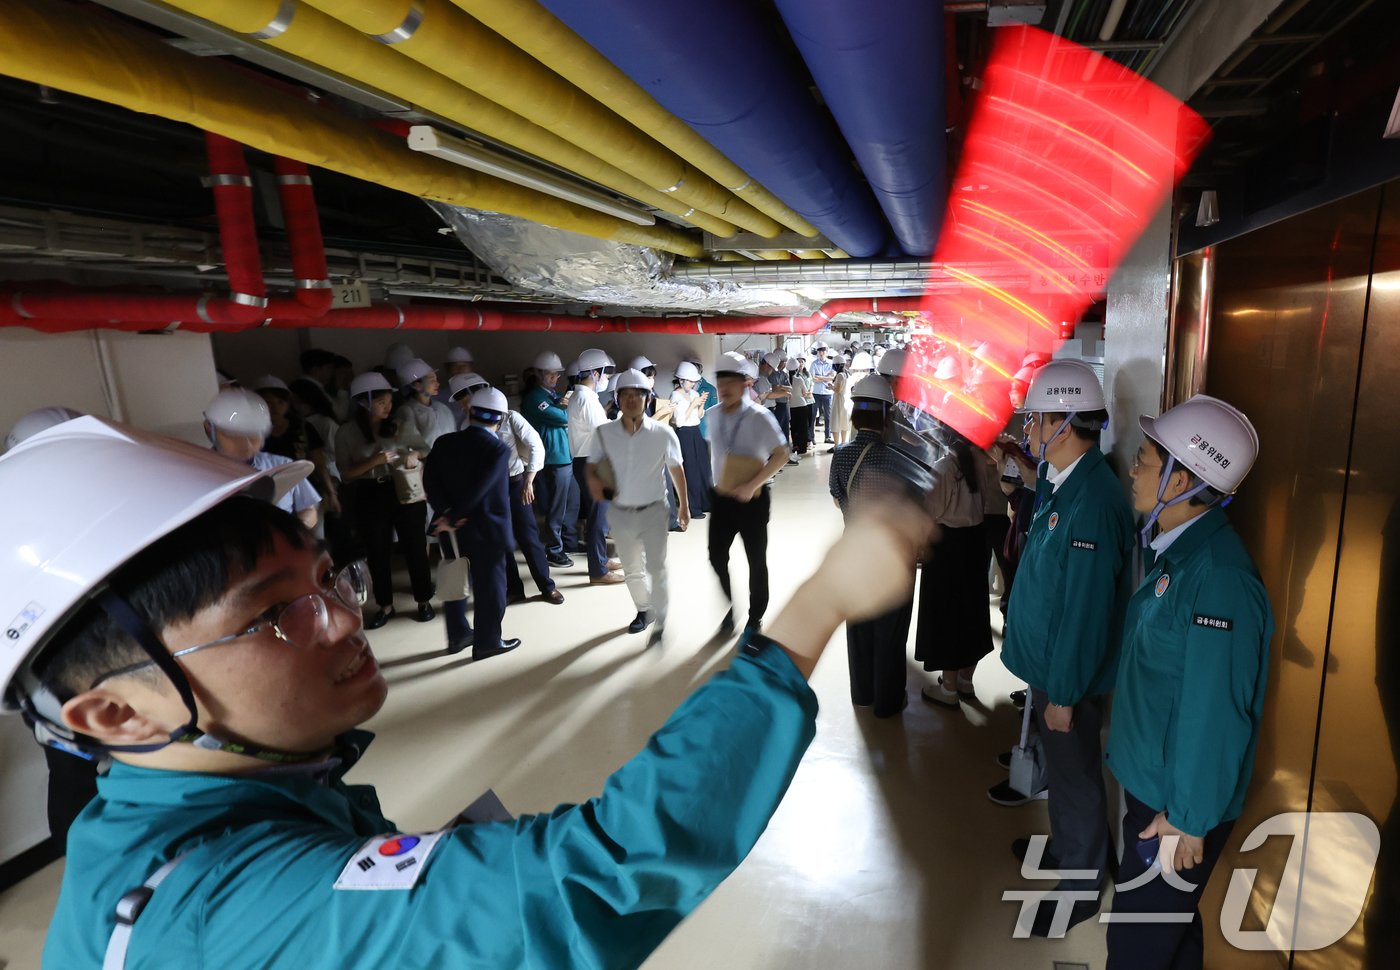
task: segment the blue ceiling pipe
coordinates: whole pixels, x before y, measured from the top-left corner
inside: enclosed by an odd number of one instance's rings
[[[776,0],[776,5],[843,134],[852,149],[904,252],[922,257],[932,253],[939,232],[946,193],[946,147],[944,102],[945,58],[942,3],[931,0],[887,0],[876,9],[848,0]]]
[[[677,116],[851,255],[864,258],[882,251],[890,232],[870,192],[849,163],[849,152],[801,82],[800,66],[787,56],[751,0],[712,0],[684,4],[668,0],[540,0],[545,6]]]

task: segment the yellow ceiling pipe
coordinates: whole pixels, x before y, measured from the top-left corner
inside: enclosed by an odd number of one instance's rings
[[[544,7],[533,0],[451,0],[454,4],[571,82],[769,216],[804,236],[816,236],[819,230],[752,178],[672,113]]]
[[[265,151],[434,200],[503,212],[598,238],[651,246],[694,258],[704,252],[698,240],[672,227],[637,225],[409,150],[402,139],[273,87],[250,82],[248,76],[210,58],[197,58],[171,47],[152,34],[111,19],[86,16],[79,7],[36,0],[7,0],[0,4],[0,73],[133,110],[195,125]]]
[[[765,237],[777,236],[784,228],[662,145],[445,0],[306,0],[311,5],[365,33],[405,55],[508,108],[586,150],[607,159],[659,191]]]
[[[279,0],[163,0],[168,4],[241,34],[251,35],[269,46],[354,79],[366,81],[377,88],[508,145],[527,152],[637,200],[687,220],[713,234],[723,237],[735,233],[734,225],[681,203],[673,196],[653,190],[643,182],[484,97],[410,59],[398,55],[344,23],[304,4]]]

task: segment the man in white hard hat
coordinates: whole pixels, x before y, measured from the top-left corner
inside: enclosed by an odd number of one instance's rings
[[[354,729],[380,710],[388,690],[360,624],[366,583],[361,565],[338,571],[294,518],[266,503],[303,465],[258,472],[192,446],[89,417],[37,436],[0,459],[0,615],[9,618],[0,662],[0,697],[6,711],[24,710],[41,739],[113,759],[94,804],[75,825],[44,961],[49,968],[241,965],[299,970],[442,965],[444,957],[479,966],[637,966],[747,855],[778,806],[814,733],[818,703],[805,681],[840,622],[888,609],[928,531],[903,510],[847,532],[763,635],[748,639],[727,669],[710,678],[588,802],[507,821],[454,822],[407,834],[382,815],[373,787],[344,783],[372,736]],[[64,515],[72,508],[106,508],[98,518]]]
[[[331,473],[332,456],[327,455],[326,441],[317,429],[294,410],[291,390],[285,382],[272,375],[265,375],[252,382],[251,389],[261,396],[268,407],[271,425],[261,450],[293,460],[310,460],[316,466],[312,478],[322,499],[324,510],[328,515],[339,516],[342,512],[334,477]]]
[[[565,600],[551,576],[534,511],[536,478],[544,466],[546,452],[542,439],[531,424],[518,412],[509,410],[496,433],[509,450],[510,497],[513,535],[543,600],[554,605],[561,605]],[[490,386],[479,374],[467,373],[454,376],[448,383],[452,399],[462,412],[461,429],[470,426],[471,399],[475,392]],[[518,566],[513,557],[508,557],[506,571],[508,602],[524,599],[524,589]]]
[[[272,426],[269,409],[262,397],[250,390],[230,389],[217,393],[204,411],[204,427],[214,450],[227,457],[262,471],[289,463],[292,459],[270,454],[263,450],[264,441]],[[320,495],[307,481],[299,481],[297,485],[279,498],[279,507],[295,514],[309,530],[315,526]]]
[[[457,376],[475,373],[474,359],[471,353],[465,348],[461,346],[452,346],[444,357],[444,361],[441,371],[440,389],[437,395],[437,399],[450,407],[452,401],[449,384],[452,378]]]
[[[812,391],[815,402],[814,422],[819,419],[823,424],[824,443],[830,444],[834,442],[831,423],[833,388],[835,377],[834,367],[828,356],[830,351],[825,343],[818,342],[811,347],[814,356],[809,366],[812,383]]]
[[[424,486],[435,517],[428,530],[441,538],[445,555],[469,561],[474,607],[475,628],[467,622],[465,590],[458,584],[443,593],[449,655],[471,647],[474,662],[512,651],[521,644],[518,638],[502,639],[501,625],[507,603],[507,563],[514,551],[509,481],[510,449],[499,439],[498,431],[509,409],[504,393],[489,387],[476,390],[470,398],[469,427],[443,436],[425,461]]]
[[[729,567],[730,550],[736,535],[742,538],[749,569],[749,603],[745,634],[759,631],[769,600],[768,571],[766,555],[771,504],[769,482],[788,461],[789,450],[774,417],[750,398],[748,392],[757,376],[755,364],[741,354],[731,352],[721,355],[715,366],[720,405],[711,410],[708,429],[714,486],[708,544],[709,559],[730,606],[720,624],[720,634],[729,635],[735,626]]]
[[[857,433],[852,441],[834,450],[828,477],[828,490],[846,520],[853,517],[853,505],[871,495],[882,496],[895,487],[899,477],[899,457],[884,441],[886,425],[894,411],[895,399],[887,380],[869,373],[852,387],[852,425]],[[875,718],[888,718],[898,715],[907,705],[907,647],[913,611],[914,586],[911,581],[901,602],[885,614],[847,625],[847,645],[851,699],[854,706],[871,708]]]
[[[1128,605],[1105,760],[1124,789],[1123,851],[1108,933],[1108,967],[1112,970],[1164,967],[1199,970],[1204,959],[1199,898],[1242,810],[1250,781],[1266,692],[1270,641],[1274,626],[1269,598],[1248,552],[1221,508],[1234,495],[1257,458],[1260,439],[1246,416],[1227,403],[1199,394],[1157,417],[1139,419],[1145,436],[1131,467],[1134,509],[1148,518],[1142,533],[1153,561]],[[1141,882],[1155,862],[1162,871]]]
[[[395,414],[395,420],[415,426],[430,451],[438,438],[455,430],[456,420],[449,406],[437,398],[440,387],[438,376],[432,366],[422,359],[414,358],[397,370],[399,384],[404,400]]]
[[[582,352],[578,360],[578,382],[574,387],[568,407],[570,448],[573,455],[573,471],[579,490],[580,504],[579,511],[585,522],[584,533],[581,540],[587,558],[590,583],[596,585],[618,584],[624,582],[623,575],[613,571],[621,566],[619,561],[610,559],[607,552],[606,535],[609,530],[606,501],[595,501],[588,486],[587,471],[588,458],[592,455],[594,432],[609,419],[599,399],[596,388],[604,384],[609,358],[602,350],[589,349]]]
[[[540,497],[544,521],[542,537],[549,565],[560,567],[572,566],[573,562],[566,552],[576,541],[573,522],[567,514],[571,490],[578,488],[573,477],[573,459],[569,435],[568,407],[572,392],[560,394],[558,385],[564,373],[564,366],[558,355],[545,350],[536,357],[533,366],[537,382],[526,390],[522,403],[522,413],[540,435],[545,447],[545,463],[540,475]]]
[[[1132,580],[1133,516],[1119,482],[1099,448],[1100,433],[1109,420],[1102,389],[1093,368],[1079,360],[1059,360],[1041,369],[1025,400],[1025,422],[1031,450],[1041,463],[1025,475],[1036,482],[1037,507],[1011,596],[1002,653],[1004,666],[1028,684],[1045,762],[1051,835],[1045,868],[1092,873],[1088,878],[1060,879],[1059,891],[1096,892],[1094,898],[1075,901],[1069,920],[1070,927],[1098,913],[1097,893],[1107,871],[1110,840],[1107,798],[1103,783],[1100,733],[1117,660],[1123,611]],[[989,798],[1002,805],[1022,804],[1040,793],[1017,791],[1004,781],[988,791]],[[1056,906],[1040,904],[1031,933],[1048,936]],[[1030,841],[1019,839],[1012,851],[1023,859]]]
[[[661,642],[668,610],[669,595],[666,565],[668,526],[665,475],[671,476],[678,498],[677,522],[682,532],[689,526],[690,514],[680,446],[674,430],[644,415],[653,390],[642,372],[630,369],[618,375],[615,386],[621,417],[595,429],[587,471],[589,488],[595,501],[609,501],[613,535],[636,612],[627,632],[639,633],[652,626],[648,647]]]

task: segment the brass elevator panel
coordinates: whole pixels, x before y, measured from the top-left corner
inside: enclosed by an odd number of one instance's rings
[[[1174,351],[1205,358],[1204,391],[1240,407],[1257,426],[1262,454],[1228,513],[1253,555],[1271,597],[1277,629],[1271,649],[1268,693],[1250,795],[1202,903],[1210,967],[1380,968],[1394,966],[1400,910],[1394,886],[1400,819],[1383,832],[1376,883],[1365,914],[1342,940],[1321,950],[1293,952],[1284,937],[1282,950],[1244,951],[1227,944],[1219,927],[1221,907],[1235,868],[1258,870],[1242,930],[1265,930],[1291,846],[1288,839],[1273,838],[1246,854],[1238,847],[1259,822],[1286,811],[1358,812],[1382,826],[1395,812],[1400,696],[1395,609],[1400,537],[1400,185],[1392,182],[1222,244],[1209,252],[1214,264],[1213,290],[1205,295],[1209,333],[1183,328],[1191,341],[1174,340]],[[1306,900],[1372,879],[1369,872],[1339,871],[1323,853],[1304,854],[1302,893]]]

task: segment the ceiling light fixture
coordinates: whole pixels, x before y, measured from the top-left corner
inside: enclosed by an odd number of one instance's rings
[[[529,166],[501,152],[448,135],[426,125],[410,126],[407,144],[411,149],[438,157],[467,168],[482,172],[531,189],[602,212],[638,225],[655,225],[656,219],[651,213],[549,172]]]

